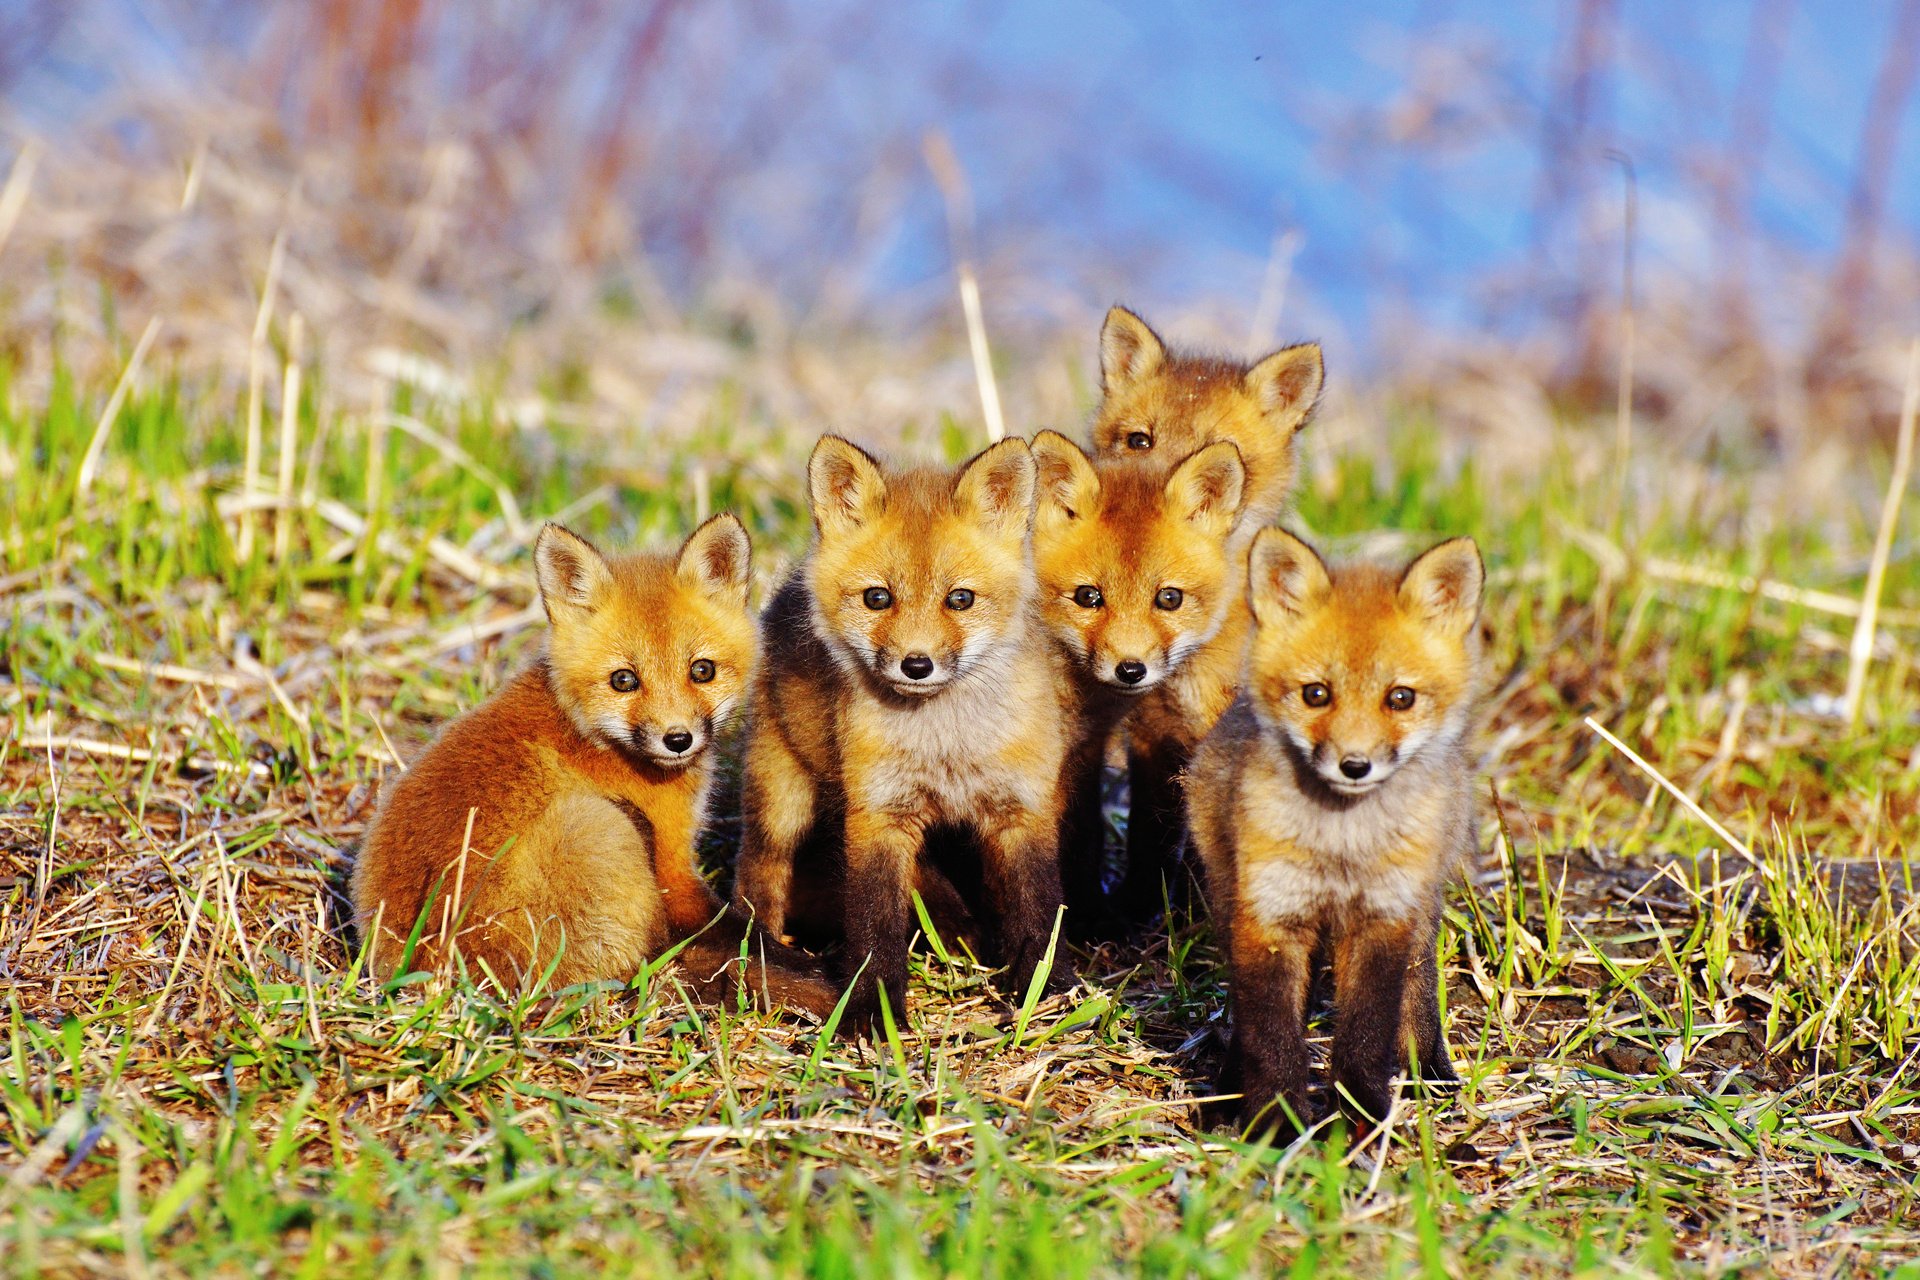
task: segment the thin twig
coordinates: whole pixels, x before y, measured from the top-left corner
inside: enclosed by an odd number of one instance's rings
[[[1844,698],[1845,717],[1849,728],[1858,728],[1863,710],[1866,679],[1873,652],[1879,603],[1900,511],[1903,504],[1911,469],[1916,416],[1920,414],[1920,339],[1915,339],[1910,346],[1904,395],[1892,476],[1884,499],[1879,526],[1850,649],[1849,673]]]
[[[979,285],[973,261],[973,206],[965,174],[945,133],[934,131],[925,136],[923,152],[945,202],[955,262],[955,269],[988,440],[996,443],[1005,437],[1005,425],[985,328]]]
[[[1689,795],[1626,744],[1588,715],[1583,721],[1587,726],[1627,758],[1704,823],[1734,851],[1742,856],[1765,877],[1772,878],[1772,869],[1760,860],[1746,843],[1740,840],[1708,813]]]
[[[147,353],[162,324],[157,315],[149,320],[103,411],[81,462],[75,485],[75,506],[79,505],[91,487],[109,436]]]

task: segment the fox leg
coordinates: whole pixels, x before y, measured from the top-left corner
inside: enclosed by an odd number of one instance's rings
[[[1243,915],[1232,923],[1228,942],[1230,994],[1234,1010],[1227,1083],[1242,1093],[1241,1118],[1246,1128],[1272,1129],[1282,1140],[1298,1134],[1308,1121],[1308,1050],[1306,1040],[1306,998],[1316,931],[1311,924],[1295,921],[1271,925]]]
[[[1414,1065],[1420,1078],[1429,1081],[1454,1081],[1459,1078],[1450,1061],[1438,1000],[1439,978],[1435,930],[1426,930],[1415,941],[1416,954],[1408,976],[1403,1009],[1403,1038],[1412,1045]]]
[[[813,778],[771,727],[763,727],[749,737],[744,760],[743,840],[736,866],[735,906],[752,916],[763,929],[776,938],[785,932],[792,895],[796,853],[816,821],[817,788]]]
[[[851,981],[845,1025],[850,1034],[868,1031],[878,1022],[882,997],[889,1001],[898,1025],[904,1022],[912,912],[911,897],[924,834],[923,825],[907,817],[850,806],[846,816],[845,964]]]
[[[1023,998],[1049,945],[1055,920],[1063,901],[1058,844],[1059,820],[1055,816],[1024,811],[980,831],[985,889],[998,936],[1009,992],[1015,999]]]
[[[1180,777],[1188,761],[1188,751],[1176,743],[1160,742],[1143,751],[1138,743],[1129,753],[1130,801],[1126,874],[1119,893],[1119,910],[1126,919],[1138,924],[1152,919],[1162,905],[1163,891],[1171,901],[1178,902],[1183,891],[1174,878],[1185,833],[1184,797]]]
[[[621,804],[631,821],[647,840],[656,884],[662,902],[667,925],[673,937],[681,938],[706,926],[723,910],[723,902],[699,870],[695,846],[697,832],[694,812],[649,816],[633,805]]]
[[[1393,1098],[1392,1079],[1407,1064],[1409,1048],[1403,1030],[1403,1011],[1416,930],[1412,921],[1372,917],[1354,923],[1335,940],[1334,975],[1336,1014],[1332,1061],[1334,1082],[1345,1089],[1362,1122],[1378,1122],[1386,1117]]]
[[[1102,803],[1103,743],[1096,743],[1084,752],[1076,752],[1063,767],[1064,808],[1058,841],[1058,859],[1064,899],[1069,909],[1066,922],[1070,932],[1081,940],[1097,935],[1105,909],[1101,879],[1105,848],[1105,817]]]

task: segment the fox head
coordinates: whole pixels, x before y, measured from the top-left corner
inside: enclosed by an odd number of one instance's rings
[[[1026,442],[1008,438],[952,472],[936,469],[889,472],[862,450],[841,438],[826,435],[815,447],[808,466],[809,494],[818,537],[808,567],[816,630],[839,662],[897,697],[931,697],[979,668],[1020,637],[1031,587],[1028,542],[1034,497],[1034,463]]]
[[[607,558],[584,539],[556,524],[545,525],[535,547],[536,577],[550,625],[546,648],[550,688],[578,731],[591,742],[640,756],[658,768],[677,769],[699,758],[747,688],[755,658],[757,630],[747,607],[751,543],[737,518],[722,513],[701,524],[675,556],[637,555]]]
[[[1303,769],[1337,794],[1359,796],[1380,786],[1421,753],[1456,745],[1471,727],[1481,659],[1478,619],[1485,573],[1478,549],[1470,538],[1455,538],[1433,547],[1397,574],[1375,565],[1348,565],[1331,571],[1309,545],[1281,529],[1262,529],[1252,544],[1248,594],[1256,625],[1249,663],[1249,693],[1258,717]]]
[[[1246,471],[1248,527],[1262,526],[1281,514],[1291,490],[1294,471],[1294,436],[1307,423],[1323,387],[1324,371],[1321,349],[1315,342],[1286,347],[1252,364],[1169,352],[1157,334],[1136,314],[1119,305],[1109,311],[1101,335],[1102,398],[1096,412],[1091,439],[1098,455],[1151,454],[1172,462],[1220,440],[1237,446]]]
[[[1226,543],[1245,506],[1245,472],[1235,445],[1224,441],[1204,447],[1170,470],[1145,458],[1116,458],[1095,464],[1076,444],[1056,432],[1042,431],[1032,445],[1038,480],[1033,551],[1042,619],[1086,675],[1120,692],[1139,693],[1155,687],[1219,630],[1229,603],[1241,588]]]

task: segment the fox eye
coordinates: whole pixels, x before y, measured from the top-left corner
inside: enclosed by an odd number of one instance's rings
[[[1406,711],[1414,705],[1416,698],[1415,690],[1405,686],[1397,686],[1390,689],[1386,696],[1385,701],[1388,708],[1395,711]]]
[[[889,608],[894,601],[891,592],[885,588],[879,587],[873,587],[865,590],[863,597],[864,604],[869,610],[880,611]]]
[[[1073,593],[1072,598],[1077,605],[1083,608],[1092,609],[1101,607],[1104,602],[1103,594],[1098,587],[1088,584],[1077,587]]]
[[[1126,438],[1127,448],[1143,452],[1152,448],[1152,438],[1150,434],[1144,431],[1132,431]]]
[[[689,677],[693,683],[707,683],[714,679],[716,672],[715,664],[710,660],[702,658],[692,662],[689,669]]]
[[[614,691],[621,693],[631,693],[639,687],[640,682],[636,673],[630,669],[622,668],[613,672],[609,679],[609,684]]]
[[[1318,708],[1328,705],[1332,699],[1331,691],[1325,683],[1313,682],[1303,686],[1301,690],[1301,696],[1304,703],[1309,707]]]
[[[1155,599],[1155,605],[1160,609],[1170,611],[1180,609],[1185,596],[1182,590],[1175,587],[1164,587],[1157,592]]]
[[[945,602],[948,608],[957,611],[962,611],[971,607],[975,599],[974,591],[959,587],[948,594]]]

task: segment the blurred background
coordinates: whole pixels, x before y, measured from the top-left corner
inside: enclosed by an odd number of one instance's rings
[[[117,361],[148,316],[164,313],[168,366],[216,380],[242,370],[270,262],[280,296],[272,333],[297,311],[333,393],[351,404],[397,370],[659,431],[690,430],[722,382],[771,421],[872,432],[981,412],[955,280],[963,261],[976,273],[1011,430],[1077,424],[1092,392],[1094,333],[1107,304],[1126,300],[1178,339],[1243,354],[1307,336],[1326,342],[1336,402],[1419,405],[1476,437],[1523,449],[1551,422],[1613,412],[1629,268],[1637,343],[1634,406],[1680,440],[1736,440],[1774,454],[1890,430],[1920,293],[1920,0],[1740,0],[1711,4],[1378,0],[1362,4],[850,3],[845,0],[458,0],[0,0],[0,328],[23,378],[47,369],[55,340],[78,361],[92,337]]]

